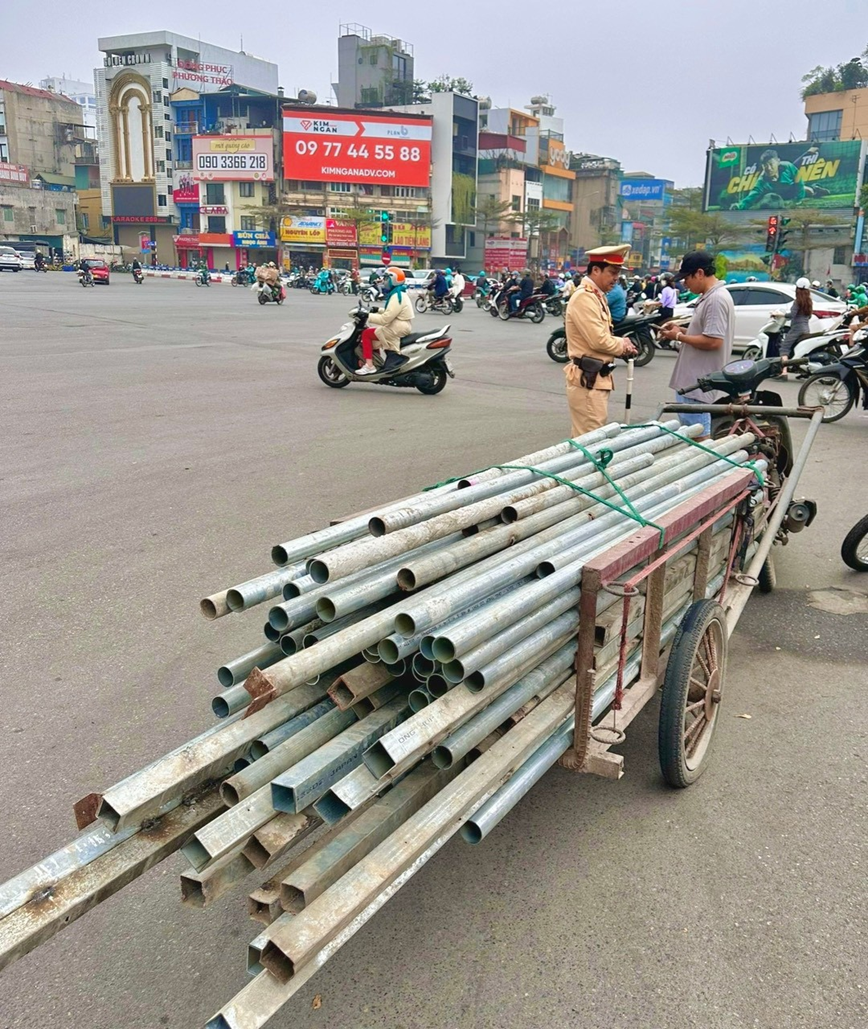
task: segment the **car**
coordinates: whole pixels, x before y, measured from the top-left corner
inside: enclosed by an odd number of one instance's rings
[[[794,284],[767,281],[762,282],[731,283],[725,287],[731,293],[735,306],[735,336],[733,346],[733,352],[741,352],[754,341],[762,328],[769,321],[772,311],[789,310],[795,298],[796,290]],[[830,326],[832,320],[837,318],[847,310],[847,304],[815,289],[811,289],[814,311],[810,324],[810,332],[821,332]],[[675,307],[674,318],[689,316],[697,300]]]
[[[16,272],[20,271],[23,266],[23,262],[20,256],[12,247],[6,246],[0,246],[0,271],[10,270]]]
[[[18,250],[16,252],[21,259],[22,263],[22,268],[26,270],[33,270],[35,267],[35,254],[30,251],[24,251]]]
[[[108,265],[104,260],[98,259],[91,258],[85,259],[94,279],[94,284],[110,284],[110,274]]]
[[[404,269],[405,273],[405,284],[408,289],[420,289],[425,288],[434,273],[434,269],[429,268],[413,269]]]

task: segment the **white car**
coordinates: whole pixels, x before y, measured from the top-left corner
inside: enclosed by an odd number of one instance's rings
[[[0,246],[0,271],[10,270],[16,272],[20,271],[23,266],[23,261],[16,251],[12,247],[6,246]]]
[[[405,269],[405,284],[407,289],[421,289],[426,287],[429,283],[434,274],[435,269],[427,268],[420,269]]]
[[[35,267],[35,256],[34,252],[28,251],[16,251],[22,262],[22,268],[26,270],[33,270]]]
[[[768,322],[773,311],[789,310],[795,298],[795,288],[793,284],[773,282],[746,282],[730,284],[726,286],[733,298],[736,317],[733,350],[739,353],[755,340],[763,326]],[[811,289],[814,310],[810,325],[810,332],[820,332],[829,327],[832,321],[846,311],[848,305],[817,290]],[[693,300],[685,304],[679,304],[675,309],[674,318],[689,316],[697,300]]]

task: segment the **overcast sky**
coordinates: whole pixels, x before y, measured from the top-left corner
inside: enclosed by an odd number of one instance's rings
[[[491,96],[494,106],[524,107],[533,94],[548,93],[565,123],[566,148],[618,158],[627,171],[643,170],[682,186],[701,183],[708,139],[763,142],[804,137],[806,124],[799,95],[801,75],[818,64],[838,64],[861,52],[868,43],[867,0],[695,0],[693,4],[635,3],[530,3],[513,0],[470,3],[366,4],[337,0],[322,3],[240,3],[236,0],[211,0],[183,5],[174,0],[89,0],[84,4],[38,6],[30,0],[0,0],[0,78],[33,83],[52,74],[92,81],[93,68],[101,63],[96,36],[167,29],[232,49],[243,49],[277,63],[288,96],[305,87],[328,99],[336,72],[339,24],[362,18],[376,32],[404,39],[415,46],[416,77],[429,80],[444,74],[469,78],[477,94]]]

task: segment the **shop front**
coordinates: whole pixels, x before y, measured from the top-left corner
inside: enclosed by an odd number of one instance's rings
[[[283,264],[285,269],[300,268],[307,269],[312,267],[317,269],[326,266],[328,260],[326,242],[326,218],[319,216],[286,216],[281,221],[280,235],[283,253]]]
[[[431,238],[431,229],[429,225],[406,222],[391,222],[391,241],[389,245],[392,266],[403,268],[427,267],[430,262]],[[361,265],[365,267],[377,267],[382,266],[383,245],[381,241],[382,226],[378,223],[360,225],[359,234],[359,255]]]
[[[231,233],[231,245],[235,247],[234,257],[236,269],[251,265],[257,266],[271,261],[278,262],[277,240],[275,232],[262,230],[242,230]]]

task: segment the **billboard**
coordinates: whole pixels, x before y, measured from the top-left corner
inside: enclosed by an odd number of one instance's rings
[[[280,236],[281,241],[291,243],[300,243],[320,245],[326,245],[326,218],[321,216],[288,216],[281,219]]]
[[[112,208],[113,217],[117,220],[122,218],[127,221],[152,221],[157,219],[156,212],[156,199],[154,186],[149,184],[113,184],[111,186]]]
[[[199,203],[199,183],[193,179],[192,175],[186,172],[178,174],[172,196],[175,203]]]
[[[665,181],[654,179],[643,179],[639,180],[624,180],[620,183],[619,194],[622,198],[641,201],[663,201],[665,194]]]
[[[429,225],[407,223],[394,220],[391,224],[391,246],[415,249],[431,249],[431,230]],[[376,246],[381,244],[381,226],[379,222],[362,224],[359,228],[359,242],[363,245]]]
[[[175,90],[185,87],[214,86],[221,88],[232,85],[234,81],[232,65],[219,63],[203,63],[199,61],[177,58],[173,71],[174,85]]]
[[[855,203],[862,145],[861,141],[834,141],[828,142],[733,146],[712,150],[709,155],[706,187],[707,211],[741,210],[770,211],[798,208],[851,208]]]
[[[505,267],[510,271],[519,270],[527,267],[527,239],[515,239],[503,237],[490,237],[485,240],[484,261],[486,269],[490,271],[499,271]]]
[[[232,233],[232,245],[235,247],[256,248],[261,247],[276,247],[276,236],[273,232],[262,230],[241,230]]]
[[[284,174],[286,178],[305,181],[361,183],[374,182],[415,187],[428,187],[430,182],[432,119],[427,117],[344,112],[301,107],[283,109]]]
[[[5,162],[0,162],[0,183],[9,184],[29,185],[29,170],[24,166]]]
[[[274,181],[273,161],[273,144],[270,136],[250,136],[232,135],[228,136],[193,136],[192,144],[193,179],[203,181]]]

